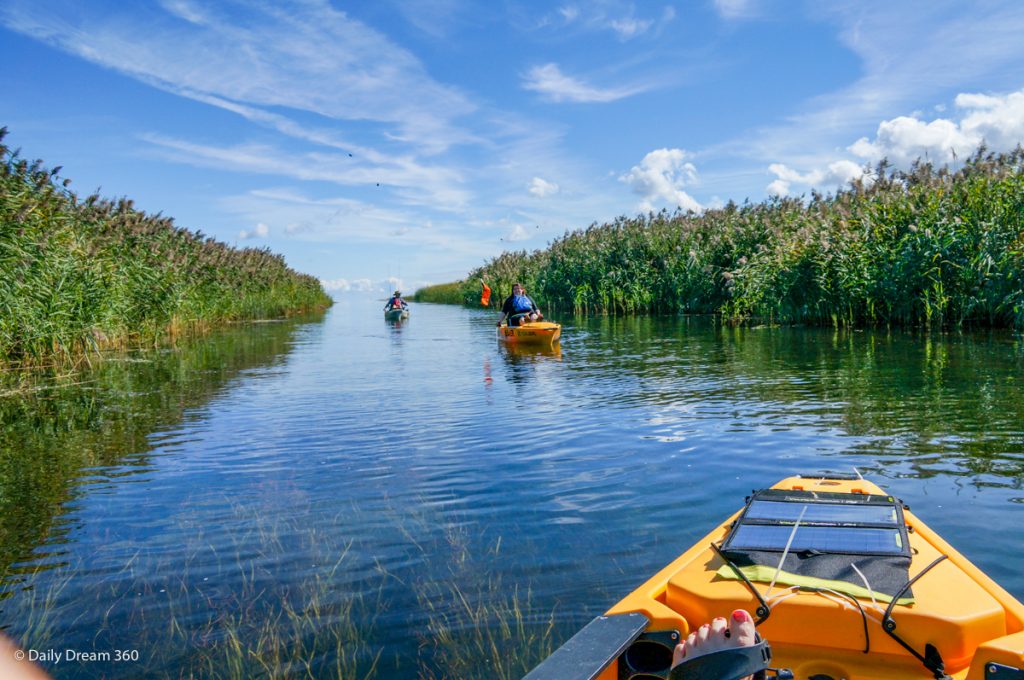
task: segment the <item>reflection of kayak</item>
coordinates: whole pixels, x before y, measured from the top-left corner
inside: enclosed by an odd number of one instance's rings
[[[397,321],[403,319],[409,318],[409,310],[407,309],[393,308],[395,309],[385,310],[384,313],[385,319],[389,321]]]
[[[542,321],[525,323],[519,326],[510,326],[503,324],[497,328],[497,338],[509,343],[543,345],[549,345],[558,340],[561,332],[561,325],[554,323]]]
[[[504,350],[507,355],[518,357],[525,357],[544,356],[561,358],[561,346],[560,342],[556,341],[550,344],[537,344],[503,343]]]
[[[743,608],[760,621],[758,631],[771,646],[771,667],[792,669],[797,679],[900,680],[950,676],[956,680],[1024,679],[1024,606],[950,546],[898,501],[868,481],[835,475],[828,479],[791,477],[748,498],[748,504],[611,609],[595,619],[527,676],[528,680],[597,678],[601,680],[667,678],[674,645],[703,623]]]

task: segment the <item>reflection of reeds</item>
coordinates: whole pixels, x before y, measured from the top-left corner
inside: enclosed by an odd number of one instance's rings
[[[147,342],[229,320],[283,315],[290,312],[326,308],[330,303],[316,279],[290,270],[282,257],[264,249],[235,249],[206,236],[175,226],[172,219],[136,210],[129,199],[107,200],[94,194],[82,200],[66,188],[69,182],[37,161],[30,164],[1,143],[7,128],[0,128],[0,312],[0,361],[30,363],[82,357],[97,348]]]
[[[893,171],[883,163],[864,179],[830,197],[813,192],[809,200],[774,198],[757,204],[729,205],[700,214],[653,213],[567,233],[542,251],[504,253],[471,272],[464,281],[439,287],[438,301],[449,301],[458,286],[462,304],[478,305],[481,278],[496,292],[491,303],[499,306],[513,283],[520,280],[542,305],[590,313],[718,313],[728,321],[761,320],[843,326],[886,325],[956,326],[967,323],[1024,329],[1024,238],[1020,229],[1024,199],[1024,150],[1020,149],[1000,156],[980,150],[956,173],[920,161],[907,172]]]

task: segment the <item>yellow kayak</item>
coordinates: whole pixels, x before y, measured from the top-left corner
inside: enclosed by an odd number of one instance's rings
[[[770,645],[770,668],[787,670],[778,676],[820,680],[889,680],[943,678],[958,680],[1022,680],[1024,674],[1024,606],[919,520],[902,503],[865,479],[832,477],[824,478],[791,477],[748,498],[747,505],[576,635],[527,676],[531,680],[702,678],[681,666],[669,673],[673,647],[693,630],[716,617],[728,617],[734,609],[747,609],[758,622],[757,631]]]
[[[540,345],[550,345],[559,339],[561,332],[560,324],[542,321],[525,323],[518,326],[510,326],[503,324],[497,328],[497,338],[508,343]]]

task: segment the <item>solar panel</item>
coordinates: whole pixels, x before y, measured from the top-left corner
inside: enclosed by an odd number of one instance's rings
[[[743,520],[767,520],[795,522],[803,512],[801,523],[834,523],[899,525],[895,508],[891,505],[862,505],[827,503],[802,503],[759,500],[755,499],[750,505]]]
[[[904,554],[903,543],[899,529],[852,527],[807,526],[800,524],[790,547],[791,553],[811,550],[832,553]],[[764,525],[740,524],[734,528],[728,546],[730,550],[784,550],[794,527],[788,525]]]

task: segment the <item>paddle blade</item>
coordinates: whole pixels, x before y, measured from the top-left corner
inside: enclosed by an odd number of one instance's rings
[[[489,306],[491,291],[490,287],[483,283],[482,284],[483,288],[481,298],[481,303],[484,307]]]

